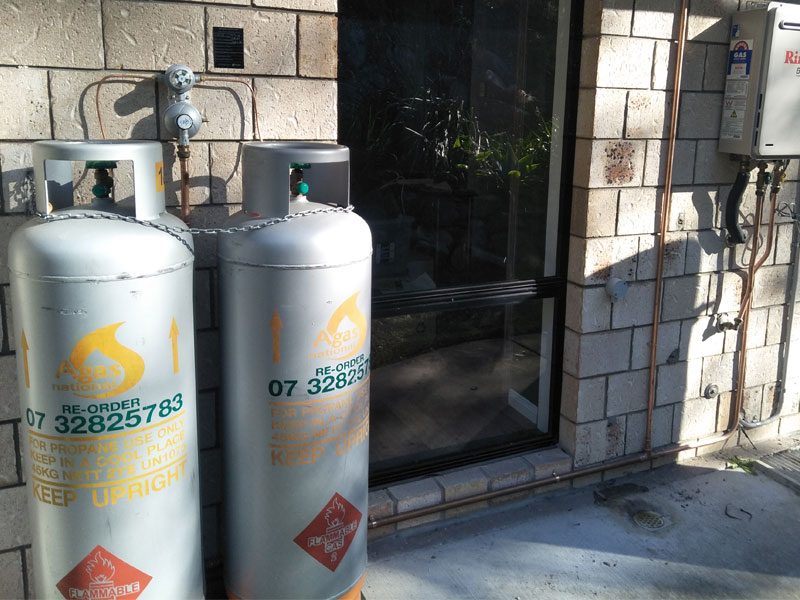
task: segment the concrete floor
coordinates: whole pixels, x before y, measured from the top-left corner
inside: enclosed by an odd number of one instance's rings
[[[726,469],[726,458],[764,455],[800,445],[800,439],[796,436],[773,441],[749,451],[739,448],[593,486],[559,491],[521,503],[494,508],[441,524],[437,529],[411,530],[371,542],[364,594],[367,600],[396,599],[437,599],[653,598],[800,598],[800,494],[762,474],[755,476],[738,469]],[[640,510],[655,511],[664,517],[665,526],[656,530],[642,529],[631,517]]]

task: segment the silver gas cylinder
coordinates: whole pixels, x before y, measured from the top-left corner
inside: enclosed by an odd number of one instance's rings
[[[28,497],[37,598],[202,598],[204,591],[201,553],[192,294],[193,258],[190,234],[168,233],[145,225],[181,226],[181,221],[165,212],[162,146],[155,142],[79,142],[45,141],[32,144],[37,207],[40,214],[14,232],[9,245],[9,261]],[[108,170],[116,165],[112,161],[133,161],[134,204],[128,212],[113,201]],[[96,161],[95,201],[86,207],[73,206],[72,162]]]
[[[225,494],[225,582],[231,598],[358,598],[366,568],[371,272],[372,239],[367,223],[349,210],[349,150],[344,146],[316,143],[253,143],[243,148],[243,209],[226,224],[231,227],[259,226],[278,218],[279,222],[259,229],[222,235],[219,241],[219,286],[221,316]]]

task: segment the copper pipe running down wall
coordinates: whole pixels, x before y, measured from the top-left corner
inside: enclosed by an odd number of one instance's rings
[[[729,416],[730,421],[738,424],[739,416],[743,400],[744,375],[746,367],[746,353],[750,311],[749,306],[749,298],[743,299],[740,313],[742,320],[740,326],[741,330],[737,378],[737,384],[735,394],[735,403],[737,410]],[[757,195],[752,240],[752,245],[748,267],[747,286],[752,286],[755,271],[757,247],[761,224],[763,208],[763,193]]]
[[[656,277],[654,296],[649,380],[645,438],[645,452],[649,453],[652,449],[652,425],[655,402],[658,338],[663,288],[663,276],[665,256],[666,240],[671,202],[672,178],[680,99],[680,91],[684,50],[688,15],[688,0],[682,0],[673,86],[673,99],[671,113],[664,189],[662,202],[659,235]]]
[[[774,228],[774,217],[777,199],[777,192],[773,191],[770,195],[770,212],[767,239],[765,245],[764,253],[760,259],[756,260],[761,225],[764,197],[762,193],[758,195],[756,204],[752,242],[746,285],[741,304],[739,316],[742,320],[740,326],[741,330],[737,378],[736,401],[737,411],[729,417],[738,423],[743,402],[747,356],[747,341],[750,311],[752,304],[752,297],[756,273],[770,255],[772,248]]]
[[[763,253],[760,259],[754,265],[752,276],[748,273],[748,278],[745,284],[738,317],[743,318],[745,311],[749,309],[752,302],[752,296],[754,288],[754,278],[756,273],[769,257],[772,250],[774,235],[774,216],[776,211],[777,197],[777,192],[771,192],[770,197],[770,208],[767,237]],[[753,245],[754,247],[751,251],[751,256],[756,253],[756,247],[760,233],[760,229],[761,223],[758,224],[758,230],[754,224]],[[762,211],[763,209],[763,198],[762,200]]]

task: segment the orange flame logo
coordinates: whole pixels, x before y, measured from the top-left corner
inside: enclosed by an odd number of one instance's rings
[[[116,331],[125,322],[119,322],[98,329],[84,336],[73,348],[68,361],[64,361],[58,371],[57,378],[64,372],[68,372],[82,383],[88,383],[97,375],[91,375],[92,368],[84,364],[95,350],[116,363],[111,369],[111,373],[100,375],[106,379],[103,387],[88,385],[75,391],[76,396],[100,399],[115,396],[130,389],[139,382],[144,373],[145,363],[141,356],[129,348],[121,344],[116,338]],[[124,378],[116,385],[112,387],[113,381],[107,378],[118,376],[120,366],[124,372]],[[96,391],[102,389],[97,393],[78,393],[86,391]]]
[[[334,312],[327,324],[326,331],[329,337],[326,339],[333,339],[335,340],[340,327],[345,318],[348,318],[355,326],[358,332],[358,339],[351,350],[346,354],[342,356],[335,356],[336,360],[341,360],[354,356],[361,348],[366,340],[367,328],[367,321],[365,316],[360,310],[357,305],[357,300],[360,292],[357,292],[342,303]]]

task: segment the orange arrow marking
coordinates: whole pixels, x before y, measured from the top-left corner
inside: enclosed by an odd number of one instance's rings
[[[172,342],[172,346],[173,368],[174,373],[178,373],[179,371],[178,340],[179,330],[177,326],[175,318],[173,318],[172,323],[170,329],[169,336]]]
[[[269,323],[269,325],[272,330],[272,341],[273,363],[280,363],[280,330],[283,325],[277,310],[275,310]]]
[[[29,372],[28,353],[29,347],[24,330],[23,329],[21,336],[21,347],[23,354],[23,362],[25,381],[26,388],[30,388],[30,379]]]

